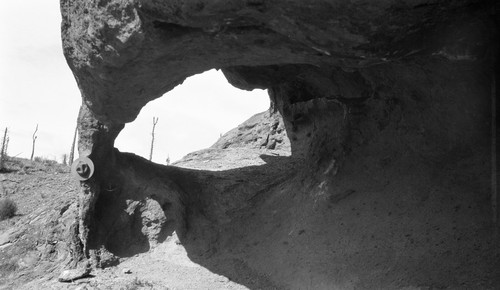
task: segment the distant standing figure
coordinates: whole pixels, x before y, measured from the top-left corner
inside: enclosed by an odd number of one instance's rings
[[[169,155],[166,160],[166,164],[169,165],[170,164],[170,160]]]

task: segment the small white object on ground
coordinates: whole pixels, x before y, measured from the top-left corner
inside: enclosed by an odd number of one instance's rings
[[[79,268],[70,270],[66,270],[62,272],[58,279],[59,282],[72,282],[75,280],[86,277],[90,274],[91,270],[89,267],[83,267]]]

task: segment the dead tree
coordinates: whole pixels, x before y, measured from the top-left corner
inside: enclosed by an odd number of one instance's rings
[[[151,161],[152,160],[154,144],[154,135],[155,127],[158,122],[159,117],[153,117],[153,121],[152,134],[151,132],[152,137],[151,144],[149,160]]]
[[[0,169],[1,171],[4,167],[4,162],[6,158],[7,154],[7,148],[9,139],[8,134],[8,128],[6,127],[2,141],[2,145],[0,153]]]
[[[4,158],[7,159],[8,155],[7,156],[9,141],[10,141],[10,137],[8,133],[7,134],[5,143],[4,152]]]
[[[37,138],[36,134],[38,130],[38,125],[37,123],[36,128],[33,134],[32,141],[32,151],[30,159],[32,161],[34,157],[35,143]]]
[[[71,166],[73,162],[74,158],[74,152],[76,143],[76,139],[78,130],[78,124],[75,129],[73,140],[69,156],[68,161],[68,165]]]

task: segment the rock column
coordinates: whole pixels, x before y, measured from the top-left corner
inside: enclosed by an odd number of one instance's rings
[[[99,122],[84,103],[80,109],[78,120],[79,140],[78,147],[80,158],[87,157],[94,163],[95,170],[90,178],[81,182],[81,189],[79,193],[79,213],[78,230],[72,233],[79,236],[73,238],[73,243],[82,243],[79,245],[73,245],[73,249],[79,249],[80,253],[74,253],[73,258],[80,261],[89,260],[93,263],[95,262],[95,252],[99,244],[98,237],[93,235],[95,226],[94,215],[94,207],[100,193],[102,184],[110,177],[113,172],[113,165],[115,164],[116,152],[114,148],[114,141],[117,136],[124,126],[123,124],[106,124]]]

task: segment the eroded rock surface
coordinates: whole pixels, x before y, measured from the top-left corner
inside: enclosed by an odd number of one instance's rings
[[[133,121],[146,102],[158,97],[182,82],[186,77],[213,68],[250,72],[257,72],[257,76],[243,78],[251,87],[255,86],[253,79],[264,73],[275,77],[263,86],[275,85],[289,75],[300,75],[300,68],[291,70],[288,74],[258,67],[272,65],[307,64],[322,68],[343,67],[349,69],[371,66],[376,64],[405,61],[423,56],[437,55],[450,60],[477,60],[485,58],[491,39],[493,21],[489,16],[494,10],[487,1],[348,1],[262,1],[223,0],[169,1],[109,1],[95,0],[80,3],[62,0],[61,5],[63,16],[62,34],[65,54],[81,89],[86,104],[100,121],[122,123]],[[333,76],[320,73],[328,81]]]
[[[459,0],[453,1],[303,1],[223,0],[161,1],[105,0],[81,2],[61,0],[64,53],[82,92],[83,103],[80,115],[80,155],[89,156],[96,164],[95,176],[81,184],[79,224],[75,235],[82,250],[75,258],[79,264],[91,260],[96,267],[107,258],[126,257],[151,250],[176,231],[191,258],[217,272],[232,276],[247,286],[303,289],[424,287],[493,287],[499,284],[496,266],[500,260],[493,235],[498,213],[491,207],[487,168],[492,125],[491,106],[495,91],[498,5],[488,1]],[[113,149],[113,142],[126,122],[132,122],[146,103],[163,95],[190,76],[212,68],[221,69],[231,84],[242,89],[267,88],[272,102],[269,112],[258,115],[228,134],[207,151],[188,156],[183,167],[157,165]],[[223,170],[211,170],[195,162],[211,156],[236,156],[259,156],[260,161],[244,168],[229,168],[217,163]],[[473,255],[474,269],[465,280],[452,267],[464,263]],[[475,222],[466,226],[464,217]],[[480,237],[476,242],[464,237]],[[456,213],[467,206],[464,215]],[[417,271],[420,267],[434,272]]]

